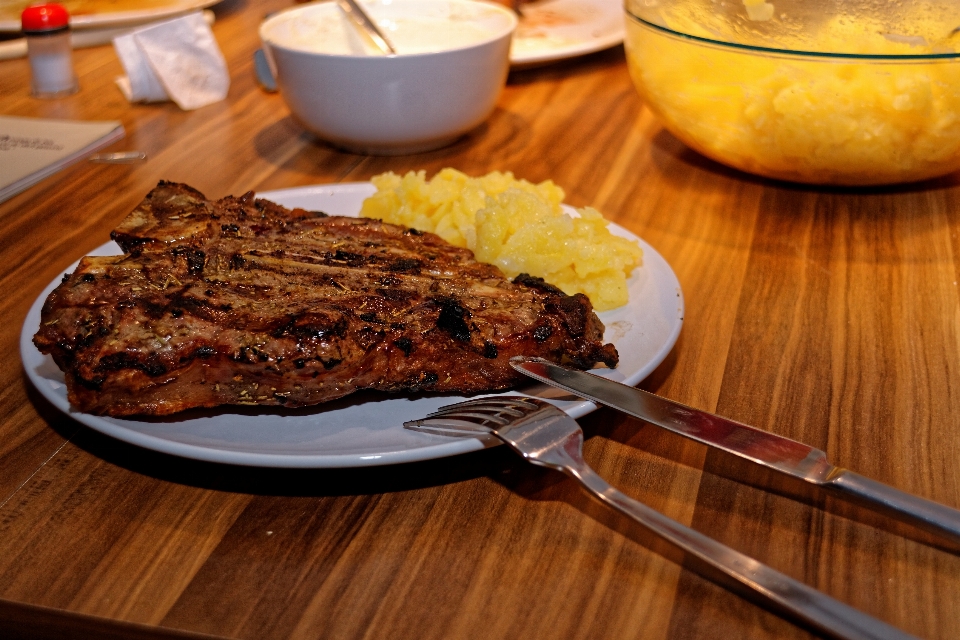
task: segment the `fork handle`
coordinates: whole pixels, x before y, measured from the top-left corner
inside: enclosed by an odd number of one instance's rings
[[[622,493],[610,485],[586,465],[578,463],[562,469],[576,479],[599,500],[631,518],[661,538],[718,571],[726,578],[722,583],[736,592],[761,601],[782,613],[833,637],[849,640],[905,639],[915,637],[830,597],[702,534],[679,523]],[[711,579],[716,580],[716,576],[706,575]]]

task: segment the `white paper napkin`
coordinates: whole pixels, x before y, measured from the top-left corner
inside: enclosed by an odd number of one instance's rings
[[[113,39],[114,46],[127,75],[117,79],[117,84],[130,102],[152,102],[172,100],[184,110],[191,110],[225,99],[229,86],[229,76],[226,63],[210,28],[200,11],[182,17],[144,27]]]

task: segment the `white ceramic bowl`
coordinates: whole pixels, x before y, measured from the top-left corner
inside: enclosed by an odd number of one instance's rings
[[[510,40],[518,22],[514,14],[502,6],[475,0],[374,0],[363,5],[397,50],[397,55],[384,56],[357,31],[334,2],[317,2],[292,8],[269,17],[260,27],[260,35],[268,59],[275,73],[279,91],[296,119],[315,134],[337,146],[360,153],[387,155],[423,152],[449,144],[484,121],[493,110],[508,76]]]

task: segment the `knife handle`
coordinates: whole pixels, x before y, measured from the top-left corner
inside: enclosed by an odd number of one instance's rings
[[[960,545],[960,512],[949,507],[912,495],[845,469],[838,469],[822,486],[833,489],[842,496],[906,523],[914,525],[933,533],[947,538]]]

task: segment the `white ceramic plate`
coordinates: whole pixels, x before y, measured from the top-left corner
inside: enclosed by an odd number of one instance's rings
[[[537,0],[521,7],[523,14],[513,40],[511,52],[511,66],[516,67],[534,66],[562,60],[606,49],[623,42],[625,30],[623,5],[622,0]]]
[[[41,304],[61,279],[57,277],[37,299],[26,318],[21,337],[21,355],[27,375],[43,396],[61,411],[85,425],[123,441],[158,451],[199,460],[267,467],[350,467],[388,464],[431,459],[478,450],[496,443],[492,440],[449,438],[404,430],[403,421],[420,418],[439,407],[463,399],[449,395],[404,396],[362,392],[340,400],[298,410],[227,408],[205,411],[192,411],[162,418],[128,419],[95,416],[75,411],[69,407],[63,375],[49,356],[42,355],[31,342],[39,327]],[[647,376],[664,360],[680,333],[683,315],[683,300],[679,283],[666,261],[648,245],[620,227],[611,224],[613,233],[639,241],[644,251],[643,264],[629,279],[630,304],[599,315],[606,327],[605,339],[617,345],[621,360],[617,370],[599,369],[595,373],[633,385]],[[325,211],[330,214],[356,216],[364,199],[375,191],[368,182],[287,189],[256,194],[286,206]],[[596,409],[596,405],[534,383],[521,392],[549,399],[576,418]],[[111,241],[92,253],[100,255],[119,255],[119,247]]]
[[[166,18],[209,7],[221,0],[60,0],[72,17],[70,21],[72,29],[97,29],[119,27],[130,27]],[[35,0],[0,0],[0,32],[17,32],[21,31],[20,13],[27,5],[33,4]]]

